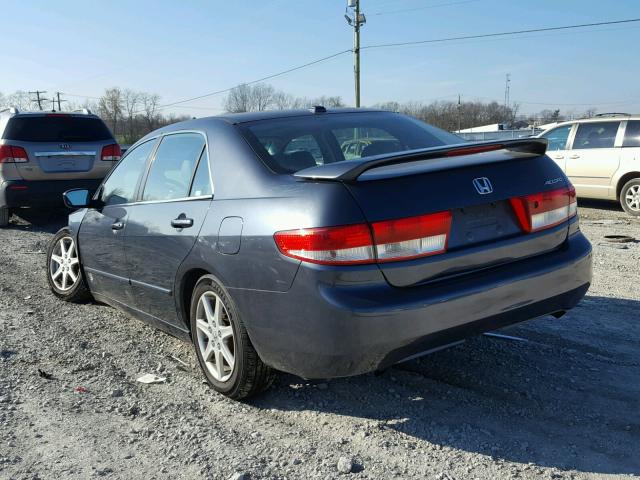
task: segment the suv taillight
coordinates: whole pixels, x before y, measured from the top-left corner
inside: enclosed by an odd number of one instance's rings
[[[283,255],[313,263],[329,265],[343,265],[366,264],[407,260],[446,252],[451,223],[451,212],[440,212],[431,214],[414,217],[376,222],[371,224],[361,224],[331,227],[311,228],[276,232],[274,238],[277,246]]]
[[[101,157],[102,161],[116,161],[120,160],[121,156],[121,147],[117,144],[110,144],[112,145],[107,145],[102,148]]]
[[[28,162],[28,156],[25,149],[21,147],[17,146],[5,145],[0,145],[0,163],[23,163]]]
[[[574,186],[564,188],[530,195],[523,197],[509,199],[514,211],[523,230],[528,233],[543,230],[561,224],[577,214],[577,201]]]

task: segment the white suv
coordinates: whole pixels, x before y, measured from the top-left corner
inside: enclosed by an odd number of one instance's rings
[[[579,197],[619,201],[623,209],[631,215],[640,216],[640,115],[614,114],[598,115],[593,118],[562,122],[543,132],[538,136],[549,140],[547,154],[562,168],[573,184]]]

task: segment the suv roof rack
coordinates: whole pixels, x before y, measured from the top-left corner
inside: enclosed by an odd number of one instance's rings
[[[612,112],[608,113],[600,113],[595,115],[595,117],[600,117],[619,116],[630,116],[632,115],[628,113],[618,112]]]
[[[15,114],[19,113],[19,110],[15,107],[10,107],[0,110],[0,113],[7,112],[12,113],[10,114]]]

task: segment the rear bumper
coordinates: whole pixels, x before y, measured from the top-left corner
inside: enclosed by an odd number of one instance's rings
[[[81,179],[79,180],[57,180],[41,181],[7,180],[0,184],[0,207],[6,206],[10,208],[25,207],[59,207],[63,206],[62,194],[66,191],[75,188],[85,188],[91,190],[97,189],[103,179]]]
[[[591,244],[578,232],[570,237],[559,250],[480,272],[431,284],[408,288],[392,288],[381,278],[380,282],[361,284],[341,284],[324,282],[313,268],[301,267],[291,289],[284,293],[232,289],[230,293],[236,301],[247,326],[251,340],[263,361],[275,368],[307,378],[326,378],[354,375],[387,367],[404,359],[473,335],[548,314],[569,310],[579,302],[589,288],[592,276]]]

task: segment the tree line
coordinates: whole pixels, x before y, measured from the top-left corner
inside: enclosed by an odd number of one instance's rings
[[[185,115],[167,114],[162,112],[160,104],[161,97],[157,94],[116,87],[105,89],[103,95],[96,99],[88,99],[82,103],[65,100],[61,105],[61,111],[71,111],[83,109],[87,109],[101,117],[119,142],[123,144],[131,144],[148,133],[156,129],[173,123],[191,118]],[[9,107],[15,107],[22,111],[37,110],[42,109],[48,111],[57,110],[57,104],[51,99],[41,100],[40,106],[27,91],[17,91],[11,94],[3,95],[0,91],[0,110]]]
[[[596,109],[589,109],[583,112],[569,111],[563,112],[559,109],[544,109],[537,113],[525,115],[519,114],[520,106],[516,103],[508,106],[497,102],[468,101],[400,102],[391,101],[377,104],[372,107],[406,114],[449,131],[453,131],[490,124],[505,124],[507,128],[523,128],[582,117],[593,117]],[[158,94],[114,87],[106,89],[98,99],[88,99],[81,103],[66,101],[61,110],[70,111],[87,108],[102,118],[120,143],[131,144],[149,132],[166,125],[191,118],[190,116],[162,112],[161,98]],[[244,84],[231,89],[223,101],[224,109],[230,113],[307,108],[317,105],[334,108],[347,106],[340,96],[298,97],[277,89],[270,84],[259,83],[251,85]],[[38,105],[27,91],[18,91],[4,96],[0,91],[0,109],[14,106],[21,110],[38,110]],[[50,110],[57,106],[51,100],[43,100],[43,109]]]

